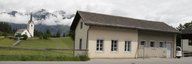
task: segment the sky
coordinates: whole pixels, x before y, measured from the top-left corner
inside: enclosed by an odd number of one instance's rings
[[[67,12],[68,13],[75,14],[75,13],[77,10],[93,12],[105,14],[115,15],[118,16],[129,17],[133,18],[140,19],[155,21],[159,21],[164,22],[174,27],[176,27],[180,24],[184,24],[184,23],[192,21],[192,0],[0,0],[0,10],[1,12],[6,11],[15,10],[23,12],[30,12],[35,10],[42,9],[42,8],[50,11],[61,10],[63,10]],[[27,19],[27,17],[19,17],[19,20],[14,21],[17,22],[26,21]],[[6,19],[8,19],[15,20],[7,16]],[[71,20],[66,20],[71,23],[73,21]],[[0,16],[0,20],[2,20],[2,16]]]

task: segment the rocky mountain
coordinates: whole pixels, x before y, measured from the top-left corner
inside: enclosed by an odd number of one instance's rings
[[[48,20],[53,21],[50,23],[56,24],[60,24],[60,22],[63,23],[62,21],[63,21],[74,18],[75,14],[67,14],[65,11],[61,10],[51,12],[45,9],[42,9],[38,10],[30,12],[24,12],[14,11],[16,10],[3,12],[0,11],[0,15],[8,15],[12,17],[18,17],[16,16],[22,17],[26,17],[27,16],[28,17],[31,13],[33,16],[34,20],[39,22],[40,23],[46,23],[46,21],[50,21]],[[5,20],[1,20],[0,18],[0,21],[7,21]],[[17,22],[19,22],[18,20]]]
[[[0,22],[5,21],[6,23],[6,21],[10,23],[12,24],[10,25],[14,28],[12,29],[16,29],[25,28],[26,27],[26,23],[28,22],[30,14],[32,14],[33,18],[33,19],[35,22],[35,28],[36,30],[44,32],[45,31],[48,29],[54,34],[55,33],[58,31],[60,31],[62,33],[68,33],[69,31],[70,25],[75,15],[76,14],[70,14],[65,11],[62,10],[52,11],[51,12],[45,9],[39,9],[41,10],[37,10],[30,12],[26,12],[14,11],[16,10],[3,12],[0,11],[0,17],[4,17],[5,15],[7,20],[2,19],[0,18]],[[24,21],[20,20],[22,19],[27,19]],[[24,22],[22,23],[16,23],[18,22]],[[9,20],[10,19],[12,20]]]

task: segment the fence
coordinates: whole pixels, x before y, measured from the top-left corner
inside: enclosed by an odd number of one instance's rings
[[[37,55],[42,56],[74,56],[74,52],[77,51],[88,51],[84,49],[79,50],[81,49],[69,49],[55,48],[23,48],[9,47],[0,47],[0,56],[4,55],[2,56],[9,55],[7,56],[16,55],[26,55],[39,56]]]

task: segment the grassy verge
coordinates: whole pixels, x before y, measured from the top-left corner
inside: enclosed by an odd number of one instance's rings
[[[4,36],[0,36],[0,39],[4,38]]]
[[[0,46],[7,47],[13,46],[11,45],[16,42],[15,40],[7,38],[0,38]]]
[[[22,55],[13,55],[7,56],[3,55],[5,56],[1,55],[0,57],[0,61],[86,61],[90,59],[86,56],[71,57],[63,56],[36,56]]]
[[[51,38],[48,40],[41,40],[37,38],[27,39],[29,40],[24,40],[18,45],[14,47],[25,48],[72,48],[73,46],[73,40],[69,37],[63,37],[59,38]]]
[[[69,56],[69,57],[73,56],[73,51],[69,50],[71,51],[61,50],[0,50],[0,55],[38,55],[51,56]]]
[[[85,61],[90,59],[86,56],[82,56],[74,57],[73,55],[73,51],[67,50],[14,50],[0,49],[0,61]],[[51,38],[48,40],[41,40],[37,38],[31,38],[27,40],[22,40],[20,44],[16,46],[13,47],[18,48],[55,48],[68,49],[72,49],[73,47],[73,40],[69,37],[63,37],[59,38]],[[11,39],[5,38],[0,38],[0,47],[11,47],[11,45],[16,41]]]

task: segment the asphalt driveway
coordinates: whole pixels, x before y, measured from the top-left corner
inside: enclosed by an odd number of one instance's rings
[[[89,61],[0,61],[0,64],[192,64],[192,57],[184,57],[186,58],[176,59],[170,59],[160,58],[156,58],[140,59],[93,59]]]

